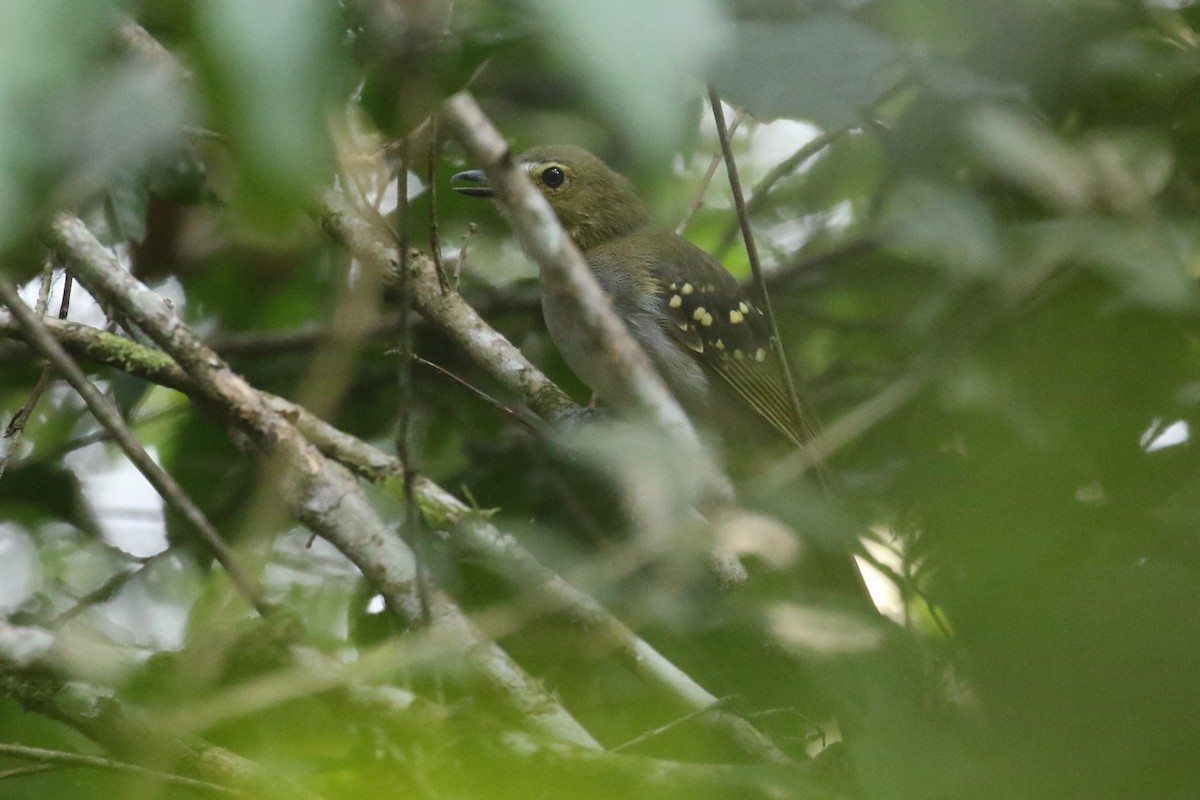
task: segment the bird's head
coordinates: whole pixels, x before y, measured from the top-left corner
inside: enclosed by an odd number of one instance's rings
[[[521,155],[518,160],[540,192],[546,197],[564,228],[582,250],[635,231],[650,221],[650,213],[626,178],[612,170],[598,158],[580,147],[565,145],[536,146]],[[493,196],[482,171],[472,170],[455,175],[452,180],[483,184],[464,187],[455,187],[455,191],[472,196]]]

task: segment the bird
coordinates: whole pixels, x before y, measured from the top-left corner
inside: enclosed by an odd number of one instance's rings
[[[715,257],[656,221],[630,181],[587,150],[571,145],[540,145],[526,151],[517,158],[583,256],[593,276],[677,399],[690,413],[702,415],[717,427],[725,445],[726,467],[752,483],[761,457],[783,448],[801,447],[812,438],[812,427],[790,389],[766,312]],[[851,600],[853,609],[875,610],[861,574],[849,553],[815,547],[805,560],[802,582],[809,592],[835,592]],[[591,349],[571,313],[557,307],[553,293],[543,292],[542,305],[548,333],[570,367],[581,377],[597,374],[585,365]],[[483,170],[457,172],[450,180],[455,192],[472,197],[493,197]],[[828,488],[826,471],[819,465],[819,485]],[[602,396],[599,386],[588,387]]]
[[[760,419],[790,443],[799,446],[807,436],[807,426],[786,383],[788,379],[777,352],[770,322],[762,308],[715,257],[656,221],[630,181],[587,150],[573,145],[542,145],[528,150],[517,158],[583,256],[589,269],[617,312],[682,406],[726,431],[733,430],[730,415]],[[543,315],[551,338],[568,365],[580,376],[590,375],[585,362],[589,349],[571,315],[546,292],[542,298]],[[467,170],[451,177],[452,188],[460,194],[476,197],[494,196],[482,170]],[[604,397],[596,385],[590,388]]]

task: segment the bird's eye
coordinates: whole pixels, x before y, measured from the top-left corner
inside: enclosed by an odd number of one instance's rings
[[[551,166],[542,171],[541,176],[542,182],[549,188],[557,188],[563,184],[565,180],[565,172],[559,167],[555,166]]]

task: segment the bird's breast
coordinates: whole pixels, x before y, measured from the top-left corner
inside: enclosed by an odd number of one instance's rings
[[[666,328],[666,319],[659,296],[647,293],[639,287],[629,271],[599,268],[589,260],[593,274],[627,328],[649,357],[656,369],[678,399],[685,402],[702,401],[707,396],[708,378],[699,363],[670,336]],[[609,400],[614,394],[612,377],[606,369],[601,368],[603,344],[584,332],[573,309],[553,293],[542,292],[543,315],[551,338],[567,363],[579,378],[603,400]]]

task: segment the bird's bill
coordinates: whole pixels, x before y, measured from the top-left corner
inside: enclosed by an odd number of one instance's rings
[[[462,182],[484,184],[480,186],[452,186],[454,191],[464,195],[476,197],[492,197],[494,193],[491,187],[487,185],[487,179],[485,173],[481,170],[469,170],[455,174],[450,180],[455,183]]]

